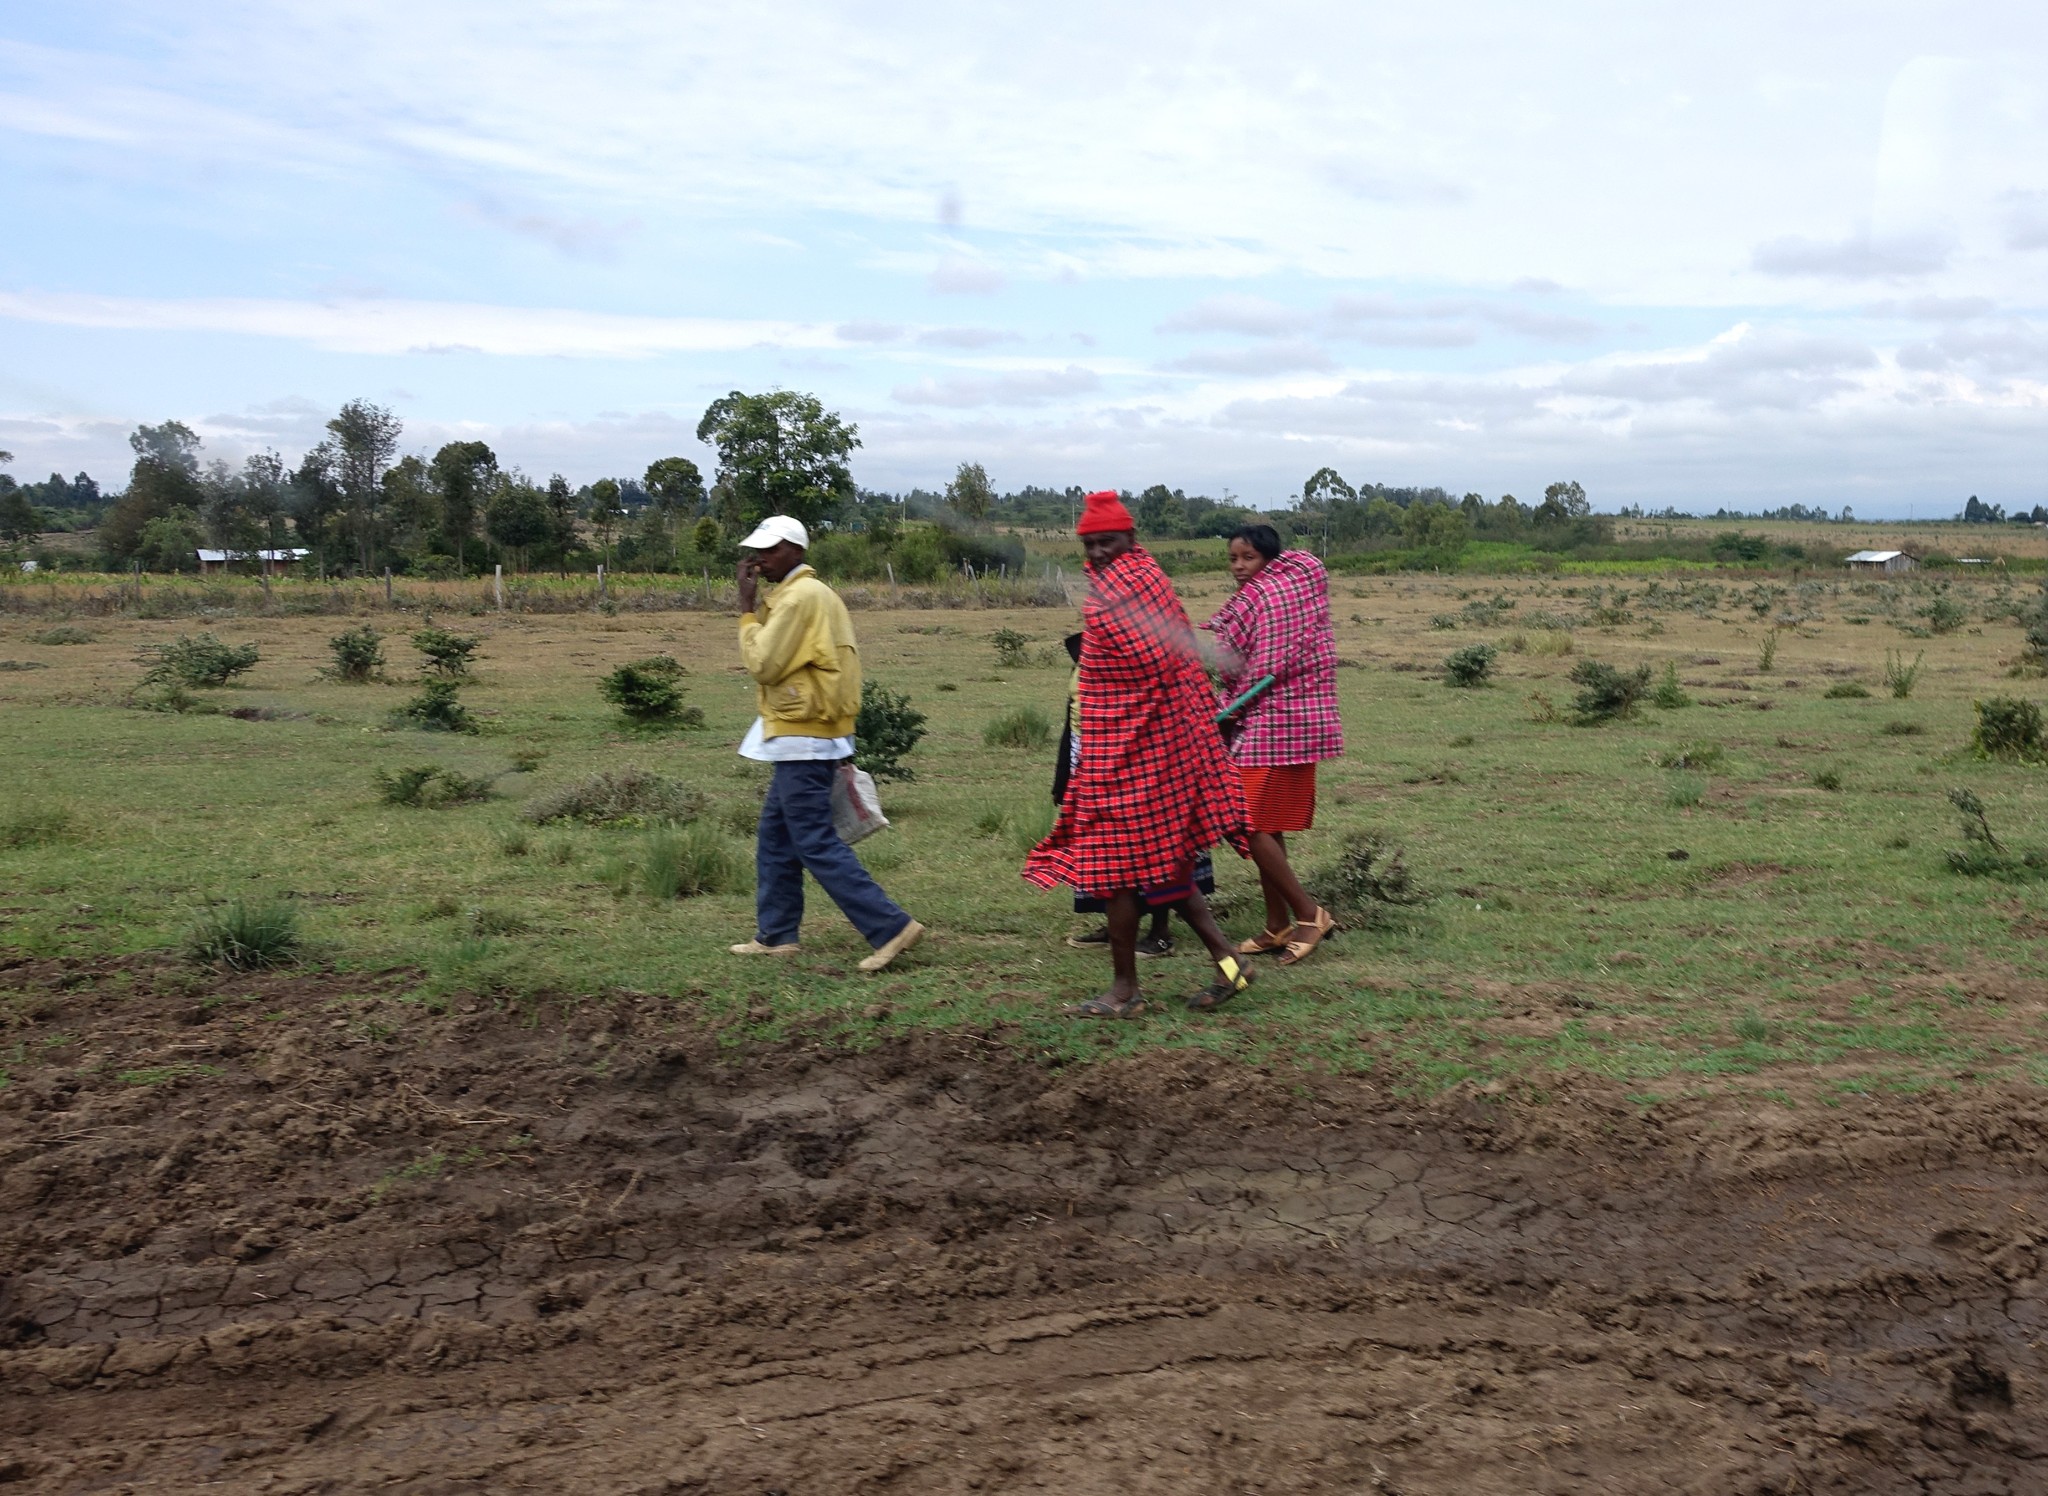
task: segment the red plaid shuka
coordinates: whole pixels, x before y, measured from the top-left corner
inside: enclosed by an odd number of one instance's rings
[[[1246,711],[1230,748],[1234,761],[1248,767],[1297,765],[1337,757],[1343,754],[1343,736],[1336,691],[1336,659],[1325,569],[1315,557],[1304,551],[1284,551],[1219,609],[1206,626],[1242,667],[1224,674],[1218,700],[1219,710],[1268,673],[1276,680]]]
[[[1184,882],[1197,855],[1224,839],[1244,853],[1247,816],[1241,784],[1216,730],[1211,692],[1195,651],[1191,625],[1167,577],[1144,549],[1136,547],[1091,577],[1092,589],[1083,609],[1084,637],[1080,668],[1080,757],[1052,832],[1027,857],[1022,876],[1043,888],[1067,885],[1093,897]]]

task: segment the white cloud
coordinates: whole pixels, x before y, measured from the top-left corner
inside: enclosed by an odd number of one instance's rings
[[[1337,367],[1334,358],[1322,346],[1303,340],[1290,340],[1243,347],[1203,350],[1172,360],[1166,367],[1177,370],[1257,376],[1304,371],[1327,371]]]
[[[1751,256],[1754,268],[1766,274],[1851,279],[1909,278],[1929,275],[1946,267],[1952,250],[1932,235],[1902,236],[1881,241],[1861,233],[1839,241],[1820,241],[1798,236],[1786,236],[1758,245]]]
[[[1002,272],[980,259],[961,255],[949,255],[941,260],[930,276],[929,283],[932,290],[944,294],[990,294],[1002,289],[1007,282]]]
[[[734,351],[764,346],[786,348],[835,346],[832,329],[806,323],[621,315],[556,308],[533,308],[393,299],[319,302],[233,298],[150,299],[69,294],[0,292],[0,317],[81,328],[229,334],[291,340],[331,351],[368,354],[451,353],[599,358],[643,358],[665,353]]]
[[[893,389],[890,396],[901,404],[967,408],[987,406],[1032,405],[1092,392],[1100,388],[1101,380],[1094,370],[1071,364],[1063,369],[1023,370],[990,374],[961,374],[923,380]]]

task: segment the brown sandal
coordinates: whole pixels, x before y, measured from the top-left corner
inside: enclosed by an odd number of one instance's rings
[[[1279,952],[1286,949],[1292,926],[1278,930],[1268,930],[1259,935],[1241,942],[1235,949],[1238,955],[1253,955]]]
[[[1289,939],[1278,964],[1285,966],[1297,964],[1313,952],[1317,947],[1335,928],[1335,920],[1326,909],[1319,907],[1314,920],[1295,926],[1296,930],[1306,929],[1311,933],[1305,938]]]

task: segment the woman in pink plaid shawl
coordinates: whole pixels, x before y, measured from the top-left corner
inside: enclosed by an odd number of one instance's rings
[[[1269,675],[1272,683],[1226,723],[1249,810],[1251,856],[1259,870],[1267,912],[1265,932],[1239,945],[1240,954],[1280,952],[1282,965],[1306,958],[1334,927],[1334,918],[1304,891],[1288,860],[1284,835],[1313,825],[1316,761],[1342,756],[1343,738],[1336,693],[1334,635],[1329,612],[1327,574],[1318,559],[1304,551],[1282,551],[1274,528],[1261,524],[1242,527],[1229,540],[1230,569],[1240,589],[1205,625],[1217,640],[1223,669],[1220,704],[1227,707]]]

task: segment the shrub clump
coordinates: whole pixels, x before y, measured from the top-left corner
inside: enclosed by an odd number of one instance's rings
[[[481,730],[458,697],[459,684],[453,680],[429,680],[423,683],[420,693],[393,714],[394,725],[430,731],[443,731],[472,734]]]
[[[1446,685],[1458,688],[1478,688],[1488,683],[1497,655],[1497,649],[1491,644],[1477,643],[1459,649],[1446,658],[1444,666]]]
[[[1972,751],[1979,757],[2012,761],[2037,761],[2043,756],[2042,711],[2033,702],[2005,696],[1974,702],[1977,719],[1971,742]]]
[[[442,765],[427,764],[404,767],[395,771],[378,771],[375,776],[382,803],[417,808],[439,808],[476,802],[491,798],[498,775],[472,776]]]
[[[1664,710],[1684,709],[1694,704],[1693,698],[1683,689],[1678,676],[1675,662],[1667,661],[1664,671],[1649,698],[1653,705]]]
[[[621,664],[602,678],[598,687],[601,697],[617,707],[638,726],[670,725],[701,727],[705,721],[701,709],[683,705],[684,689],[680,683],[687,670],[671,656],[659,655]]]
[[[31,636],[31,642],[44,646],[84,645],[94,642],[97,636],[90,630],[76,625],[60,624]]]
[[[1052,739],[1052,720],[1037,706],[1025,705],[1002,715],[990,722],[984,730],[983,739],[986,746],[1032,749],[1044,748]]]
[[[1582,688],[1574,699],[1574,712],[1582,725],[1590,725],[1633,716],[1640,701],[1650,690],[1651,671],[1647,663],[1625,672],[1604,662],[1587,659],[1574,666],[1568,678]]]
[[[989,637],[996,654],[998,666],[1004,668],[1022,667],[1028,663],[1028,652],[1029,638],[1020,632],[1004,626]]]
[[[1725,761],[1725,752],[1720,744],[1709,742],[1691,742],[1658,755],[1657,762],[1661,768],[1683,770],[1708,770],[1721,767]]]
[[[911,708],[908,695],[894,692],[872,681],[864,683],[856,725],[855,765],[879,780],[913,780],[916,772],[900,763],[902,756],[912,751],[926,732],[926,715]]]
[[[329,639],[328,646],[335,659],[335,664],[330,673],[336,679],[358,683],[367,682],[377,677],[385,663],[381,645],[381,636],[372,625],[365,623]]]
[[[450,678],[469,676],[473,654],[482,641],[479,636],[461,636],[440,628],[430,625],[411,634],[411,642],[426,658],[421,667],[422,672]]]
[[[1430,896],[1417,884],[1405,863],[1403,847],[1375,830],[1349,833],[1336,861],[1311,881],[1321,903],[1350,925],[1361,926],[1385,922],[1391,909],[1423,904]]]
[[[253,905],[238,899],[203,914],[186,937],[186,952],[191,959],[202,962],[218,962],[239,971],[285,964],[297,958],[301,945],[295,909],[278,900]]]
[[[616,771],[603,771],[539,797],[525,811],[526,820],[536,824],[574,822],[591,825],[648,825],[691,822],[706,809],[706,797],[675,780],[629,765]]]
[[[141,658],[149,667],[143,678],[144,684],[166,686],[221,687],[259,663],[259,647],[253,642],[239,646],[228,645],[209,631],[190,636],[181,635],[167,644],[144,646]]]
[[[1869,699],[1872,694],[1867,688],[1856,682],[1850,681],[1843,681],[1829,687],[1823,694],[1823,699]]]
[[[2008,848],[1992,833],[1982,801],[1967,788],[1950,788],[1947,797],[1960,816],[1965,845],[1944,854],[1951,871],[1963,876],[1991,877],[2010,882],[2029,882],[2048,879],[2048,853],[2033,849],[2016,852]]]
[[[1917,654],[1913,663],[1909,666],[1904,663],[1902,652],[1887,651],[1884,672],[1884,680],[1893,698],[1902,700],[1909,698],[1916,682],[1924,661],[1924,651]]]
[[[648,836],[641,872],[642,891],[657,901],[743,891],[749,884],[748,861],[708,822],[698,821],[679,829],[658,828]]]

